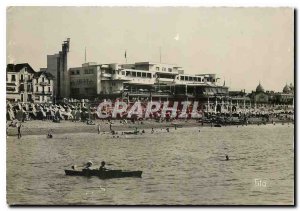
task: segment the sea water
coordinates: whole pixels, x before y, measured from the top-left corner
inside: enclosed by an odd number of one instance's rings
[[[156,129],[152,135],[150,130],[146,130],[144,134],[134,135],[121,135],[117,138],[107,134],[87,133],[57,134],[51,139],[47,139],[45,134],[41,135],[26,135],[19,139],[13,136],[7,138],[7,200],[9,204],[52,205],[178,205],[289,205],[294,204],[294,124],[282,125],[267,125],[235,126],[216,128],[171,128],[169,133],[164,129]],[[143,171],[142,178],[126,178],[102,180],[96,177],[73,177],[65,175],[64,169],[69,169],[73,164],[80,166],[92,159],[94,168],[98,168],[102,160],[106,161],[108,169],[139,170]],[[224,159],[227,153],[229,160]]]

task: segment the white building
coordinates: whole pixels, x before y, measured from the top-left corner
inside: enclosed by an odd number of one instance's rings
[[[124,97],[124,95],[131,97],[153,97],[157,96],[170,98],[171,97],[182,97],[187,96],[192,97],[208,95],[224,94],[228,93],[228,87],[217,85],[217,79],[215,74],[196,74],[198,75],[185,74],[183,68],[177,66],[177,65],[147,62],[139,62],[132,64],[103,64],[89,63],[83,64],[82,67],[69,68],[70,80],[70,98],[91,98],[107,96]]]
[[[6,100],[13,102],[37,102],[41,103],[45,102],[49,102],[52,100],[53,92],[53,80],[54,78],[52,74],[41,71],[36,73],[31,66],[27,63],[22,64],[8,64],[6,70]]]
[[[52,102],[53,100],[53,81],[54,77],[53,75],[49,73],[44,71],[40,71],[40,72],[35,73],[32,80],[32,84],[34,96],[34,102],[43,103],[48,102]]]

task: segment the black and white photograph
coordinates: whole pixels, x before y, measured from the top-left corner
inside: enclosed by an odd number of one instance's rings
[[[6,141],[6,188],[6,202],[8,206],[23,205],[101,205],[115,206],[122,205],[162,206],[179,205],[214,206],[247,205],[295,205],[295,88],[295,7],[202,7],[164,6],[160,7],[76,6],[7,6],[6,11]]]

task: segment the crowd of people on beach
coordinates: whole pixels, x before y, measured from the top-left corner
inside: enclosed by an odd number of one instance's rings
[[[60,121],[84,122],[88,125],[97,125],[98,134],[100,134],[101,130],[100,124],[96,124],[96,119],[98,119],[97,111],[97,107],[93,106],[78,106],[64,103],[60,104],[44,104],[22,103],[7,103],[7,114],[6,116],[8,124],[7,125],[12,127],[16,127],[18,131],[18,138],[22,138],[21,128],[24,126],[22,122],[33,120],[45,120],[52,121],[56,123],[60,123]],[[249,124],[256,124],[275,123],[274,119],[282,121],[294,121],[294,110],[286,106],[280,106],[275,109],[273,105],[272,109],[268,109],[264,106],[259,110],[248,111],[248,113],[235,112],[231,113],[226,112],[221,113],[202,111],[202,117],[195,120],[203,124],[210,124],[211,126],[220,125],[230,125],[234,124],[238,125]],[[143,121],[148,120],[139,115],[134,115],[128,120],[125,115],[121,115],[114,119],[110,116],[112,111],[107,109],[102,111],[109,113],[108,118],[104,119],[109,126],[109,130],[113,136],[118,137],[118,134],[112,129],[113,121],[120,121],[120,123],[125,124],[132,123],[143,124]],[[177,110],[177,114],[176,117],[171,117],[170,112],[164,118],[160,114],[161,110],[159,110],[152,115],[151,114],[149,119],[153,119],[158,122],[173,122],[179,120],[180,110]],[[187,111],[187,116],[184,120],[187,122],[191,109]],[[50,131],[47,135],[48,139],[54,137]],[[136,130],[127,134],[138,134],[137,128]],[[178,124],[174,124],[175,131]],[[153,127],[150,133],[154,133]],[[169,133],[169,127],[165,130]],[[143,129],[141,133],[146,133]]]
[[[81,121],[87,121],[87,124],[93,124],[92,120],[99,119],[99,112],[96,106],[81,106],[63,103],[59,104],[45,104],[23,103],[11,103],[7,102],[7,112],[6,117],[7,121],[16,119],[22,122],[32,120],[50,120],[58,123],[62,120]],[[257,108],[253,108],[242,111],[242,110],[231,112],[217,112],[209,110],[202,110],[198,108],[197,112],[201,114],[198,118],[203,119],[212,119],[217,117],[222,118],[236,117],[240,118],[263,117],[261,118],[278,117],[284,115],[293,115],[294,110],[287,106],[281,105],[276,107],[272,106],[262,106]],[[155,119],[158,121],[177,119],[191,119],[192,108],[188,106],[187,111],[183,111],[181,107],[178,107],[175,116],[171,116],[172,111],[167,111],[165,116],[162,116],[162,108],[150,114],[148,119]],[[102,113],[106,113],[105,119],[122,119],[124,120],[128,119],[127,110],[119,114],[114,118],[112,114],[112,109],[107,108],[103,108]],[[143,116],[146,112],[145,104],[141,103],[142,111],[140,115],[131,115],[130,119],[131,121],[138,120],[142,120],[146,117]],[[186,112],[186,116],[182,118],[180,116],[182,112]]]

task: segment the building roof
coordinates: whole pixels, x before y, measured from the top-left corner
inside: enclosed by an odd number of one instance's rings
[[[259,83],[259,84],[256,88],[256,92],[264,92],[264,88],[262,86],[260,82]]]
[[[42,74],[45,75],[46,78],[49,79],[53,79],[54,77],[51,73],[44,71],[38,71],[40,72],[36,72],[33,77],[34,78],[39,78]]]
[[[31,66],[27,63],[23,63],[19,64],[8,64],[6,70],[6,72],[16,72],[16,73],[21,71],[22,69],[26,67],[28,72],[31,73],[36,73]]]
[[[138,65],[155,65],[159,64],[166,65],[174,66],[178,67],[174,64],[166,63],[157,62],[146,61],[142,62],[136,62],[133,64]]]
[[[240,90],[242,91],[230,91],[228,92],[230,96],[241,97],[243,97],[247,95],[244,91]]]
[[[286,84],[283,89],[283,93],[289,93],[291,90],[291,88]]]

